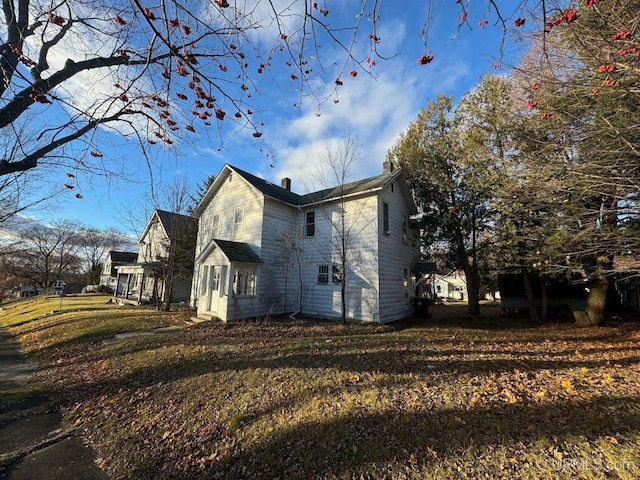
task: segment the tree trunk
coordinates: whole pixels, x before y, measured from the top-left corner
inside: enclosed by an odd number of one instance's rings
[[[161,310],[161,302],[159,296],[158,287],[157,276],[154,272],[153,277],[152,297],[155,297],[156,303],[156,310],[159,311]]]
[[[164,301],[163,310],[167,312],[170,311],[171,304],[171,300],[173,288],[173,282],[174,280],[172,275],[169,279],[164,279]]]
[[[577,324],[581,326],[592,326],[601,323],[604,319],[604,310],[606,303],[606,295],[609,282],[607,277],[599,276],[590,285],[590,290],[585,311],[586,315],[580,317]]]
[[[532,288],[531,281],[528,270],[523,266],[521,270],[522,275],[524,288],[528,306],[529,313],[529,317],[532,322],[540,322],[540,318],[537,312],[535,301]]]
[[[604,319],[604,312],[609,284],[609,280],[604,273],[610,270],[613,264],[613,255],[599,254],[596,259],[596,268],[589,285],[590,289],[584,316],[578,317],[577,325],[584,326],[590,326],[600,324]]]
[[[342,315],[342,319],[341,317],[342,324],[346,324],[346,292],[344,274],[343,275],[341,289],[341,301]]]
[[[475,266],[469,265],[465,270],[467,282],[468,310],[468,314],[475,317],[480,316],[480,293],[479,295],[480,287],[480,276]]]

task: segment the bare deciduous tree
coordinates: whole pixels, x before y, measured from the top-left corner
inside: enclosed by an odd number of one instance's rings
[[[318,210],[329,227],[324,247],[319,249],[320,253],[328,263],[330,267],[329,275],[332,283],[340,285],[340,294],[341,306],[340,311],[342,324],[346,322],[347,307],[346,302],[347,290],[350,278],[358,262],[356,261],[357,251],[354,247],[353,240],[356,236],[355,230],[361,228],[363,203],[353,199],[347,200],[347,187],[354,164],[360,159],[361,153],[357,136],[349,131],[348,135],[334,143],[326,142],[316,174],[317,182],[328,190],[323,196],[333,198]]]
[[[99,283],[102,264],[107,254],[111,250],[117,250],[123,246],[127,241],[126,236],[122,233],[114,229],[102,230],[89,227],[82,227],[78,233],[78,245],[79,249],[78,253],[84,264],[84,269],[87,283],[97,285]]]
[[[78,239],[79,225],[70,221],[60,221],[51,225],[37,224],[27,225],[20,229],[20,234],[23,242],[21,250],[14,254],[12,263],[15,274],[21,278],[29,280],[35,286],[42,286],[46,295],[55,281],[63,279],[70,274],[77,273],[80,267],[80,259],[78,255],[79,246]]]

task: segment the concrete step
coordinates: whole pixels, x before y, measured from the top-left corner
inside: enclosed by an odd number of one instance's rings
[[[214,321],[218,321],[221,320],[217,316],[210,314],[200,314],[197,316],[192,317],[188,320],[184,322],[188,325],[202,324],[200,323],[202,323]]]

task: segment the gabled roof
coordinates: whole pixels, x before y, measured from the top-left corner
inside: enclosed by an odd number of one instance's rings
[[[134,252],[110,251],[109,254],[112,264],[131,263],[136,262],[138,254]]]
[[[398,177],[405,179],[401,169],[379,175],[348,183],[341,186],[329,188],[303,195],[300,195],[258,177],[234,166],[225,163],[223,168],[194,211],[194,215],[199,215],[213,193],[226,179],[229,173],[234,172],[266,196],[290,205],[302,207],[319,203],[329,202],[344,197],[348,197],[382,189]],[[406,178],[401,187],[408,199],[413,203],[407,183]]]
[[[303,196],[304,204],[310,204],[328,201],[342,197],[355,195],[366,192],[381,189],[390,182],[401,174],[401,169],[396,171],[379,175],[348,183],[343,185],[321,190],[316,192],[313,192]]]
[[[197,225],[197,218],[186,215],[170,212],[162,210],[156,209],[157,214],[159,219],[163,226],[166,232],[171,232],[176,224],[182,226],[189,223],[194,223],[192,224]]]
[[[251,174],[236,167],[228,165],[231,169],[241,176],[249,183],[265,195],[274,199],[293,205],[304,205],[304,197],[258,177]]]
[[[212,239],[209,243],[200,253],[194,261],[198,262],[209,255],[215,248],[219,248],[230,262],[241,263],[263,263],[261,259],[253,250],[250,245],[246,243],[216,239]]]
[[[140,237],[140,241],[144,238],[152,224],[155,217],[157,217],[167,236],[171,233],[176,225],[186,226],[191,222],[196,229],[198,224],[198,219],[190,216],[162,210],[156,209],[152,214],[145,228]]]
[[[229,241],[216,239],[215,242],[225,255],[231,262],[248,263],[262,263],[262,261],[258,255],[253,251],[249,244],[240,242]]]

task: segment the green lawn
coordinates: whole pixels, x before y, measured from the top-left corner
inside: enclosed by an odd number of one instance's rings
[[[45,367],[34,379],[52,392],[67,418],[97,449],[100,465],[114,478],[352,478],[357,479],[492,478],[639,478],[640,472],[640,332],[637,326],[586,328],[551,326],[530,328],[500,319],[464,324],[449,317],[455,306],[439,306],[438,320],[389,326],[343,325],[319,322],[288,321],[227,326],[208,324],[166,334],[133,337],[113,343],[103,342],[119,331],[150,329],[160,325],[179,324],[189,313],[159,314],[149,309],[122,307],[57,314],[31,321],[17,307],[0,313],[0,321],[18,335],[26,351]]]

